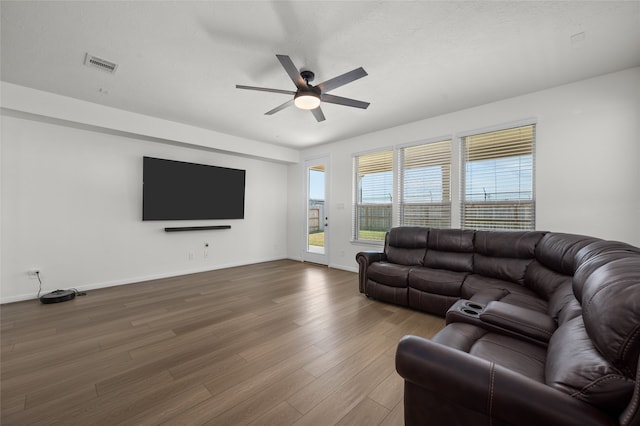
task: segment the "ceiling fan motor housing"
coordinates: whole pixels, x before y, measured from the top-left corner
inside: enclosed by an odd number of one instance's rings
[[[304,70],[300,72],[301,77],[308,83],[313,81],[315,77],[315,75],[312,71],[306,70]]]

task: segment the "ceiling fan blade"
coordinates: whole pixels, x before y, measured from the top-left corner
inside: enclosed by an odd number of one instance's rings
[[[325,117],[322,110],[321,111],[321,107],[317,107],[317,108],[310,110],[318,122],[321,122],[325,120]]]
[[[287,73],[298,89],[306,89],[307,87],[306,83],[302,78],[298,69],[291,60],[289,56],[285,55],[276,55],[278,59]]]
[[[294,104],[294,99],[292,99],[288,101],[269,111],[264,114],[266,115],[272,115]]]
[[[276,89],[264,88],[251,86],[237,85],[236,84],[236,88],[241,89],[260,91],[276,93],[282,94],[295,95],[296,93],[295,91]]]
[[[365,109],[370,105],[370,103],[348,98],[323,93],[321,96],[321,100],[324,102],[353,107]]]
[[[320,88],[322,93],[330,91],[336,88],[368,75],[366,71],[361,67],[351,71],[338,76],[317,85],[314,87]]]

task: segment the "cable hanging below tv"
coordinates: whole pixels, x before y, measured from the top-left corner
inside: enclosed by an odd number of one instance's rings
[[[229,229],[232,227],[229,225],[217,225],[213,226],[202,226],[180,227],[164,227],[165,232],[172,232],[191,231],[208,230],[212,230]]]

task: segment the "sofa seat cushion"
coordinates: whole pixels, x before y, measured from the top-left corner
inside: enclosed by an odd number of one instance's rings
[[[365,293],[367,296],[378,300],[403,306],[408,306],[408,288],[394,287],[377,283],[371,280],[367,280],[365,287]]]
[[[546,349],[542,346],[527,342],[523,340],[491,332],[479,327],[465,323],[451,323],[433,337],[433,341],[468,353],[477,357],[502,366],[525,376],[540,383],[544,383],[544,373],[546,357]]]
[[[377,262],[370,265],[367,272],[367,278],[381,284],[394,287],[406,288],[408,285],[408,276],[412,266],[400,265],[387,262]]]
[[[541,312],[547,313],[548,309],[548,303],[542,299],[533,291],[521,285],[493,278],[486,277],[476,274],[471,274],[464,280],[461,290],[461,294],[462,298],[476,301],[485,304],[491,301],[496,300],[534,310]]]
[[[626,377],[602,356],[594,346],[586,331],[582,317],[578,316],[562,325],[554,334],[549,342],[545,376],[545,382],[550,386],[568,394],[575,398],[596,406],[613,415],[618,415],[630,401],[634,388],[634,381]]]
[[[454,296],[459,297],[461,293],[461,287],[464,280],[468,273],[462,272],[454,272],[446,270],[421,267],[417,267],[410,270],[408,278],[408,283],[409,287],[422,291],[447,296]]]
[[[410,307],[422,311],[441,316],[444,316],[451,306],[455,304],[460,299],[456,296],[449,296],[432,293],[419,290],[409,287],[408,290],[408,303]]]

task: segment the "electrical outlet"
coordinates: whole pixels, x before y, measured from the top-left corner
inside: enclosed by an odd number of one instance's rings
[[[37,279],[40,272],[41,271],[37,268],[32,268],[27,271],[28,276],[32,279]]]

